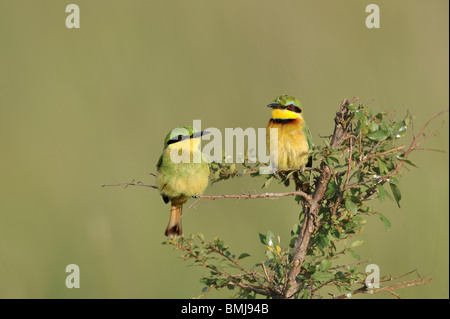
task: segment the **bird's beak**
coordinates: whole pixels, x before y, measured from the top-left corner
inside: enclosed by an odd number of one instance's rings
[[[267,107],[275,108],[279,108],[280,105],[277,103],[270,103],[272,104],[268,104]]]
[[[209,134],[211,132],[205,131],[199,131],[201,132],[196,132],[191,135],[191,138],[194,138],[201,137],[201,136]]]

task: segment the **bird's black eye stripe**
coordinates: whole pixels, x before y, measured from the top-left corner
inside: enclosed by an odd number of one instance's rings
[[[169,145],[183,140],[187,138],[188,137],[186,137],[182,135],[179,135],[175,137],[170,140],[169,140],[167,144]]]
[[[287,109],[291,111],[296,113],[300,113],[302,112],[301,109],[293,104],[290,104],[286,106]]]
[[[167,143],[168,145],[178,142],[178,140],[171,139],[171,141],[170,139]]]

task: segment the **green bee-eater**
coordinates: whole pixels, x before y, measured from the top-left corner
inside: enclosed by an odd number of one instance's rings
[[[174,128],[165,138],[163,152],[157,164],[157,185],[160,192],[165,203],[171,202],[171,208],[169,222],[165,231],[165,236],[169,237],[182,236],[182,226],[181,222],[182,212],[182,206],[191,196],[202,194],[208,183],[210,172],[209,166],[204,160],[204,156],[199,148],[200,140],[201,136],[209,133],[204,131],[199,132],[190,126]],[[173,160],[176,155],[178,160]]]
[[[267,126],[266,135],[267,148],[270,148],[270,128],[278,128],[278,169],[282,170],[293,169],[300,169],[306,166],[309,160],[308,152],[313,146],[311,134],[302,115],[302,107],[299,101],[295,97],[287,95],[281,95],[273,100],[273,103],[266,105],[272,109],[272,114]]]

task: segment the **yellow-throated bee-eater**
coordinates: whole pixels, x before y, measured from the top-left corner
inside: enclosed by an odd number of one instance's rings
[[[169,221],[165,232],[165,236],[170,237],[182,236],[182,226],[181,222],[182,212],[182,205],[192,196],[202,194],[208,183],[210,172],[209,165],[204,161],[205,155],[201,153],[199,147],[201,136],[209,133],[204,131],[199,132],[190,126],[176,127],[167,135],[165,139],[163,152],[157,164],[157,185],[160,192],[165,203],[171,202],[171,208]],[[173,155],[179,156],[175,162]]]
[[[308,164],[309,160],[308,152],[313,146],[311,134],[302,115],[302,107],[299,101],[295,97],[287,95],[281,95],[273,100],[273,103],[266,105],[272,109],[272,114],[267,126],[266,135],[267,148],[269,149],[270,145],[270,128],[278,128],[278,136],[273,138],[278,138],[278,169],[282,170],[297,169],[302,169]]]

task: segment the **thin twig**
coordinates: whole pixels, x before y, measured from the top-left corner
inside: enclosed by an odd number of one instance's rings
[[[352,164],[353,145],[352,140],[354,139],[350,138],[349,143],[349,151],[348,162],[348,166],[346,180],[344,186],[344,188],[348,185],[350,177],[351,170]],[[337,185],[339,184],[337,183],[336,183]]]
[[[410,146],[403,156],[405,158],[413,151],[418,141],[418,140],[423,134],[428,126],[434,119],[443,114],[449,111],[449,109],[446,109],[435,114],[428,120],[422,128],[419,133],[413,140]]]
[[[334,270],[342,268],[347,268],[348,266],[348,268],[359,265],[367,263],[371,261],[372,260],[368,259],[367,260],[359,262],[356,262],[351,264],[341,265],[329,268],[329,270]]]
[[[272,198],[274,199],[282,197],[291,196],[300,196],[310,201],[312,196],[300,190],[293,192],[268,193],[261,193],[253,194],[249,193],[245,194],[232,194],[210,195],[197,195],[192,198],[198,199],[190,205],[189,208],[193,207],[201,199],[209,199],[213,200],[222,199],[249,199]],[[114,187],[121,186],[125,187],[132,186],[138,186],[150,188],[154,189],[158,189],[158,186],[144,184],[141,182],[133,182],[129,183],[123,183],[119,182],[115,184],[105,184],[100,187]]]
[[[267,271],[265,267],[264,262],[261,262],[262,267],[265,275],[266,277],[267,282],[270,284],[271,282],[271,280],[269,276],[268,275]]]
[[[388,174],[389,175],[380,176],[376,178],[370,179],[365,181],[352,184],[348,185],[344,190],[350,189],[356,186],[367,184],[369,183],[387,179],[391,178],[391,177],[403,175],[403,173],[396,173],[394,169],[394,173]]]
[[[271,193],[267,193],[251,194],[252,193],[245,194],[233,194],[211,195],[197,195],[193,198],[200,199],[210,199],[214,200],[219,199],[248,199],[271,198],[277,198],[289,196],[301,196],[307,200],[311,200],[311,195],[299,190],[300,191],[291,192]]]
[[[144,184],[141,182],[136,182],[132,181],[131,183],[121,183],[119,182],[115,184],[105,184],[100,186],[103,187],[111,187],[120,186],[124,186],[125,188],[129,186],[138,186],[150,188],[154,189],[158,189],[158,187],[154,185],[150,185]]]
[[[417,148],[414,150],[419,151],[431,151],[443,153],[446,153],[446,151],[438,149],[430,148]]]
[[[426,276],[420,276],[418,273],[418,278],[401,282],[395,283],[384,287],[376,288],[372,288],[368,289],[365,284],[361,287],[355,290],[349,294],[343,294],[333,298],[336,299],[344,299],[356,294],[371,294],[383,292],[387,292],[392,294],[398,298],[402,298],[396,293],[393,291],[403,288],[422,285],[430,282],[434,279],[432,278],[425,280]],[[415,270],[412,271],[397,277],[384,280],[380,280],[380,284],[382,282],[392,281],[406,276],[414,272],[418,272]]]

